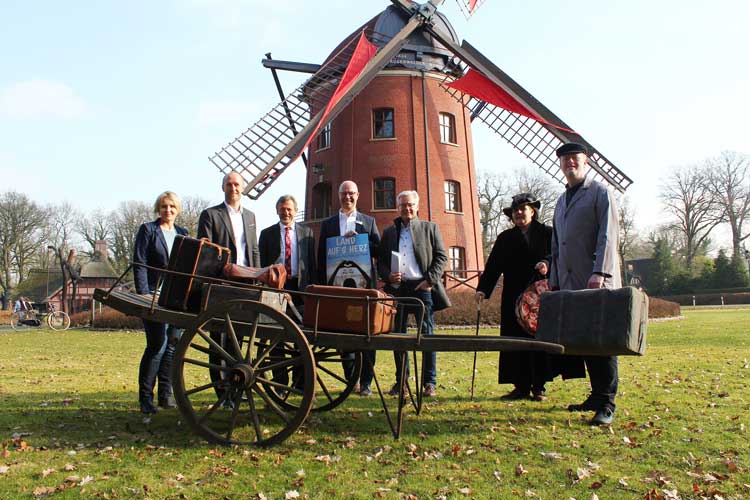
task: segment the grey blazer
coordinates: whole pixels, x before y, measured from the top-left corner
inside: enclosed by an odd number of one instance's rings
[[[199,218],[197,238],[207,238],[213,243],[229,248],[231,252],[232,263],[237,263],[237,247],[227,208],[223,202],[220,204],[202,211]],[[257,243],[255,214],[251,211],[243,207],[242,214],[246,244],[248,265],[252,267],[260,267],[259,249]]]
[[[438,311],[450,307],[451,303],[442,283],[442,276],[448,257],[438,226],[434,223],[415,218],[410,223],[416,261],[424,277],[432,286],[433,311]],[[401,217],[394,219],[394,224],[385,229],[380,244],[380,254],[377,267],[381,279],[387,283],[390,272],[391,251],[399,252],[399,238],[402,225]]]
[[[620,262],[618,251],[618,242],[619,228],[617,203],[611,191],[601,183],[587,176],[581,187],[567,204],[565,193],[560,196],[556,204],[553,221],[552,258],[549,282],[551,287],[567,290],[585,289],[592,273],[596,272],[608,275],[605,281],[606,288],[621,288]]]

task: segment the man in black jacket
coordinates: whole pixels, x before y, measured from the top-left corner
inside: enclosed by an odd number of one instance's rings
[[[368,234],[371,258],[377,257],[380,237],[375,219],[358,211],[357,204],[359,193],[357,185],[351,179],[341,183],[338,190],[340,203],[340,209],[338,213],[324,220],[321,224],[320,235],[318,243],[318,283],[327,285],[332,276],[327,276],[326,247],[326,240],[331,237],[344,236],[351,236],[355,234]],[[373,394],[370,388],[376,356],[374,351],[363,351],[363,363],[359,382],[353,390],[363,396],[369,396]],[[349,379],[353,370],[353,363],[349,361],[344,361],[345,376]],[[374,269],[369,285],[372,289],[376,286]]]

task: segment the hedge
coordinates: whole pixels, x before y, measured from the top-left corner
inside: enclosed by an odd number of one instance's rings
[[[93,327],[105,329],[115,329],[138,330],[143,328],[143,323],[141,319],[133,316],[128,316],[120,312],[105,306],[100,313],[97,313]],[[86,326],[90,326],[91,315],[90,311],[83,311],[71,315],[71,325],[77,327]]]
[[[684,306],[693,306],[693,297],[695,297],[695,305],[722,305],[722,296],[724,301],[724,305],[750,304],[750,293],[746,292],[731,292],[727,293],[705,293],[687,294],[661,297],[666,300],[673,301]]]

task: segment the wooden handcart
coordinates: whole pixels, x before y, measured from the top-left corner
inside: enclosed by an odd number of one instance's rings
[[[247,288],[247,299],[230,300],[205,307],[198,314],[162,308],[153,298],[116,290],[117,282],[111,289],[94,291],[96,300],[125,314],[170,324],[185,329],[176,347],[173,365],[173,389],[180,413],[195,432],[210,441],[224,445],[246,445],[267,446],[282,442],[301,426],[311,411],[328,411],[341,404],[354,389],[362,364],[361,351],[378,350],[411,353],[416,380],[420,380],[416,360],[417,351],[456,352],[533,350],[556,354],[564,352],[561,345],[524,339],[494,336],[440,335],[423,336],[421,332],[372,335],[367,331],[352,333],[321,331],[316,327],[302,327],[285,312],[288,295],[284,292],[259,286],[241,285]],[[404,406],[411,404],[418,415],[422,406],[422,388],[418,382],[412,390],[408,380],[403,380],[395,414],[389,409],[380,384],[376,376],[374,382],[394,437],[399,438],[402,427]],[[395,299],[400,307],[407,305],[425,308],[416,298]],[[227,282],[211,278],[198,277],[206,282]],[[348,365],[345,377],[344,360]]]

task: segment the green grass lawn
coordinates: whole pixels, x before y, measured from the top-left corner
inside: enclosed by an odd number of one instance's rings
[[[687,312],[682,320],[650,323],[648,353],[642,358],[620,358],[620,392],[615,422],[611,428],[590,428],[585,422],[592,415],[567,413],[566,404],[581,401],[587,394],[588,381],[556,381],[548,385],[549,400],[542,402],[504,402],[498,398],[510,388],[496,385],[497,354],[479,353],[476,399],[469,401],[472,353],[439,353],[439,396],[427,401],[420,417],[408,411],[401,440],[393,440],[378,399],[353,396],[332,412],[311,415],[298,433],[280,445],[269,449],[217,448],[192,435],[176,410],[162,411],[146,424],[137,410],[137,366],[144,344],[142,333],[34,330],[27,332],[0,331],[0,498],[243,498],[467,498],[620,499],[720,499],[750,499],[750,308],[724,311],[700,310]],[[381,384],[389,388],[393,380],[393,359],[390,352],[379,352],[377,367]],[[396,398],[387,398],[393,409]]]

